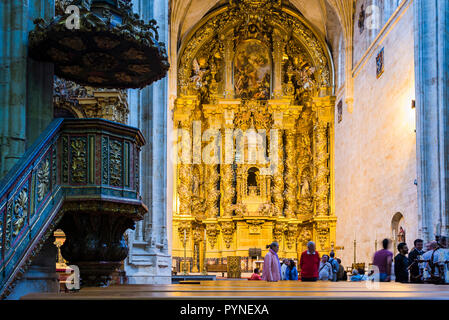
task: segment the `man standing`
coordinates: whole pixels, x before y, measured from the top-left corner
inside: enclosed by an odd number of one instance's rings
[[[339,264],[337,260],[335,259],[335,255],[334,251],[331,251],[329,255],[330,257],[328,262],[329,262],[332,268],[332,277],[330,280],[335,282],[336,280],[337,282],[337,274],[339,270]]]
[[[423,240],[421,239],[416,239],[414,242],[414,247],[410,252],[408,256],[409,261],[410,265],[409,267],[410,269],[410,282],[413,283],[422,283],[422,275],[420,271],[420,267],[418,262],[416,261],[421,260],[421,256],[424,254],[423,247]]]
[[[281,278],[280,264],[279,259],[277,253],[279,249],[279,245],[276,241],[267,246],[269,250],[267,254],[265,255],[262,275],[262,279],[267,281],[274,282],[279,281]]]
[[[426,261],[423,265],[423,281],[426,282],[431,282],[432,280],[432,263],[434,251],[438,248],[438,244],[436,241],[432,241],[426,244],[426,251],[423,255],[421,260]]]
[[[336,259],[339,265],[339,269],[337,273],[337,281],[346,281],[347,279],[346,271],[345,271],[343,266],[341,262],[341,259],[338,258]]]
[[[281,266],[281,280],[286,280],[285,272],[286,272],[288,265],[289,262],[288,259],[283,259],[283,262]]]
[[[383,249],[376,252],[373,259],[373,265],[377,266],[377,267],[379,271],[379,280],[382,282],[389,282],[391,277],[391,269],[393,254],[392,252],[388,250],[390,246],[390,240],[385,238],[382,242]]]
[[[315,242],[310,241],[307,245],[308,249],[301,254],[300,262],[301,274],[301,281],[317,281],[320,262],[320,258],[319,254],[316,250]]]
[[[395,258],[394,259],[395,282],[408,283],[409,281],[409,276],[408,272],[409,260],[406,256],[408,252],[408,248],[406,243],[400,242],[397,248],[399,252]]]

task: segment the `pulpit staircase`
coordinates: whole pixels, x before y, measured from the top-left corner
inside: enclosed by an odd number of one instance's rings
[[[103,285],[107,284],[109,276],[126,256],[128,249],[123,235],[127,228],[134,228],[134,222],[141,219],[147,210],[139,194],[139,157],[140,149],[146,142],[138,129],[102,119],[55,119],[4,178],[0,183],[0,297],[5,298],[11,293],[15,285],[39,253],[40,249],[56,228],[61,228],[66,234],[66,242],[61,248],[63,256],[68,262],[79,266],[81,278],[87,286]]]

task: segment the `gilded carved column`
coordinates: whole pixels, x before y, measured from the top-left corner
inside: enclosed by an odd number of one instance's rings
[[[233,131],[232,133],[234,113],[232,112],[224,112],[224,123],[222,133],[223,148],[221,168],[222,184],[222,196],[221,201],[223,210],[222,217],[232,217],[232,212],[234,207],[232,203],[235,194],[235,190],[233,184],[234,173],[233,166],[234,154]]]
[[[207,218],[216,218],[218,215],[218,201],[219,191],[217,190],[217,186],[219,179],[219,175],[217,171],[217,165],[209,164],[208,166],[206,163],[206,188],[207,192],[206,199],[206,214]]]
[[[285,131],[286,142],[285,146],[286,154],[286,165],[285,180],[286,184],[285,191],[285,213],[286,217],[291,218],[295,218],[296,202],[296,191],[297,187],[296,174],[296,147],[295,140],[296,134],[295,129],[291,128]]]
[[[312,201],[312,159],[312,149],[311,136],[312,127],[311,110],[307,108],[302,114],[297,127],[298,136],[297,143],[298,154],[297,161],[297,171],[298,191],[297,195],[298,207],[298,213],[302,215],[310,214],[313,212]]]
[[[328,180],[329,174],[329,169],[327,165],[329,157],[329,153],[327,151],[327,123],[323,121],[318,120],[315,125],[314,130],[315,139],[316,143],[316,153],[315,166],[316,174],[315,178],[316,184],[316,191],[315,195],[316,203],[316,214],[319,216],[323,216],[328,214],[329,210],[328,196],[329,194],[329,184]]]
[[[285,172],[285,193],[284,191],[285,199],[285,216],[288,218],[296,218],[296,210],[297,176],[297,168],[296,163],[297,159],[296,140],[296,122],[301,108],[298,106],[289,106],[288,109],[283,112],[283,126],[285,130],[285,152],[286,156],[285,165],[286,165]]]
[[[324,216],[329,215],[329,193],[330,187],[329,176],[330,172],[329,165],[328,130],[328,125],[331,121],[332,117],[332,107],[336,99],[332,97],[327,97],[323,98],[314,98],[314,109],[316,116],[313,132],[314,136],[315,153],[314,158],[315,182],[315,187],[316,189],[315,194],[316,216]]]
[[[184,97],[178,99],[175,104],[176,104],[174,112],[174,122],[176,127],[181,129],[181,140],[180,144],[181,148],[179,150],[179,142],[178,145],[178,184],[177,191],[179,198],[179,215],[191,215],[192,203],[193,172],[192,159],[192,119],[193,113],[196,103],[195,97]]]
[[[284,207],[284,154],[283,135],[284,133],[282,129],[282,122],[278,123],[277,119],[277,115],[281,113],[281,122],[282,120],[282,112],[273,112],[273,118],[275,119],[275,123],[273,127],[272,135],[271,139],[273,139],[272,144],[273,148],[270,152],[270,156],[273,167],[273,183],[271,187],[271,192],[274,206],[275,210],[274,211],[275,215],[282,216]]]
[[[205,183],[206,191],[206,214],[207,218],[217,218],[219,211],[219,203],[218,203],[220,192],[218,186],[219,178],[218,165],[220,161],[220,131],[221,113],[216,107],[216,105],[203,105],[203,113],[208,122],[208,128],[203,135],[203,142],[206,142],[207,144],[203,152],[203,161],[206,174],[206,179]]]
[[[272,51],[274,69],[273,72],[273,95],[275,99],[282,97],[283,92],[282,91],[282,68],[283,48],[284,44],[281,36],[277,30],[273,33],[273,53]]]
[[[221,40],[223,41],[224,47],[224,54],[225,68],[224,72],[225,82],[225,98],[230,98],[230,99],[234,98],[234,88],[232,79],[233,75],[233,58],[234,50],[233,29],[226,34],[222,36]]]
[[[192,164],[186,159],[190,159],[191,153],[191,139],[190,139],[192,131],[192,122],[189,118],[181,123],[181,131],[182,129],[181,138],[181,151],[179,169],[179,182],[178,191],[180,203],[179,208],[179,213],[182,215],[190,215],[191,213],[192,180]]]

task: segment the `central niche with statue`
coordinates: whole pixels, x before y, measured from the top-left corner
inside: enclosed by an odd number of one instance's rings
[[[177,271],[205,272],[208,265],[223,265],[229,256],[240,256],[242,271],[250,271],[255,265],[254,257],[249,256],[249,249],[262,248],[262,257],[266,252],[266,245],[275,240],[280,242],[279,257],[297,259],[308,240],[316,241],[319,251],[331,250],[335,240],[335,219],[332,203],[332,156],[333,109],[334,103],[332,65],[325,42],[313,30],[300,13],[280,0],[235,0],[211,10],[184,39],[179,50],[177,86],[178,95],[175,101],[173,118],[175,131],[178,135],[176,150],[173,220],[173,264]]]

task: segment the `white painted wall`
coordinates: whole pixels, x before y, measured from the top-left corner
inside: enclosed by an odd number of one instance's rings
[[[337,246],[344,246],[344,250],[336,253],[342,258],[344,266],[352,265],[354,251],[353,240],[357,239],[357,262],[371,263],[375,245],[375,239],[379,240],[378,249],[381,249],[381,240],[386,237],[391,237],[391,219],[396,212],[401,212],[405,218],[406,235],[409,248],[413,247],[413,241],[418,235],[417,187],[413,184],[416,177],[416,155],[415,110],[410,107],[415,96],[414,83],[414,48],[413,25],[413,4],[407,0],[407,5],[403,6],[393,22],[384,30],[372,48],[354,71],[354,110],[351,115],[343,107],[343,122],[335,124],[335,211],[337,218]],[[378,80],[376,77],[376,54],[384,46],[385,72]]]

